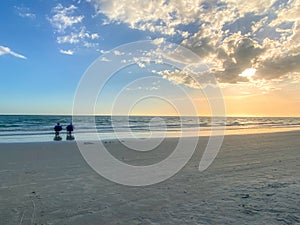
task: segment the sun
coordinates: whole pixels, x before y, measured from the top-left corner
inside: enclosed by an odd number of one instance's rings
[[[248,68],[246,69],[238,76],[250,78],[254,76],[256,72],[256,69],[254,68]]]

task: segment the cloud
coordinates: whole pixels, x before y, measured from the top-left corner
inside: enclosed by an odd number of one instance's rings
[[[153,32],[155,39],[153,43],[160,44],[165,40],[173,40],[177,36],[181,37],[178,44],[187,48],[197,55],[199,61],[208,65],[207,75],[214,75],[221,83],[235,83],[282,79],[300,71],[299,63],[300,59],[300,0],[290,0],[286,1],[274,0],[259,1],[227,0],[218,1],[214,0],[189,0],[167,1],[163,0],[151,1],[137,0],[133,2],[129,0],[91,0],[90,3],[94,5],[97,12],[105,15],[109,23],[126,23],[130,28],[144,31]],[[195,86],[191,80],[187,79],[187,71],[160,71],[162,75],[171,80],[191,86]],[[181,60],[185,62],[197,63],[194,58],[181,57],[174,54],[171,58],[176,61]],[[246,76],[240,76],[246,69],[252,69],[256,71],[250,79]],[[199,76],[204,75],[199,72]]]
[[[89,40],[93,40],[100,37],[99,36],[98,34],[90,34],[88,31],[87,32],[83,26],[80,31],[74,32],[70,32],[69,34],[62,36],[58,36],[57,39],[57,43],[62,44],[67,43],[71,44],[75,44],[81,42],[86,42]]]
[[[277,16],[276,20],[272,21],[271,25],[273,26],[276,25],[289,21],[293,22],[295,21],[299,21],[300,19],[299,15],[300,7],[300,1],[298,0],[289,0],[288,4],[283,8],[277,12]]]
[[[26,57],[20,54],[16,53],[9,48],[4,46],[0,46],[0,56],[7,54],[14,56],[18,58],[24,59],[28,59]]]
[[[193,2],[192,1],[188,2],[183,0],[176,1],[172,1],[168,2],[164,0],[150,1],[136,1],[132,2],[131,0],[92,0],[91,2],[93,3],[98,13],[102,13],[106,15],[108,19],[108,22],[124,23],[128,24],[130,28],[137,29],[145,31],[148,30],[152,32],[158,32],[163,34],[172,35],[183,33],[181,34],[186,37],[186,33],[178,32],[175,27],[182,24],[187,24],[191,23],[195,21],[200,12],[199,7],[197,7],[197,1]]]
[[[225,39],[223,44],[217,49],[218,53],[215,58],[221,61],[222,65],[221,64],[221,69],[217,69],[215,70],[211,69],[211,71],[215,72],[216,77],[222,82],[226,82],[233,83],[237,82],[248,81],[238,75],[248,68],[252,68],[254,61],[258,58],[260,54],[266,50],[258,42],[250,38],[246,38],[239,34],[235,34]]]
[[[86,27],[83,22],[85,17],[79,13],[79,9],[76,6],[72,5],[65,7],[60,3],[51,10],[52,16],[48,19],[53,27],[55,31],[57,43],[63,45],[67,48],[69,48],[69,45],[77,45],[77,47],[84,47],[89,48],[98,46],[97,40],[101,37],[99,34],[88,31]]]
[[[127,86],[126,91],[155,91],[160,89],[160,85],[151,86],[147,86],[142,85],[142,86],[132,87],[128,87]]]
[[[103,62],[110,62],[111,60],[105,57],[101,57],[99,60]]]
[[[90,35],[90,37],[92,40],[97,39],[101,38],[100,37],[97,33],[94,33]]]
[[[22,6],[18,7],[17,5],[15,8],[17,10],[17,14],[21,17],[26,18],[35,19],[36,17],[37,16],[33,13],[31,11],[29,8]]]
[[[152,41],[152,43],[156,45],[158,45],[162,44],[165,40],[164,38],[157,38]]]
[[[163,70],[156,73],[160,75],[165,79],[167,79],[176,83],[183,84],[184,84],[190,87],[198,89],[200,88],[200,84],[194,79],[191,77],[189,73],[184,70],[177,70],[173,71],[167,70]]]
[[[78,15],[76,16],[75,14],[77,7],[73,5],[71,5],[68,7],[64,7],[60,4],[59,4],[53,8],[52,11],[53,16],[50,18],[49,19],[49,20],[51,24],[56,30],[59,33],[64,33],[67,28],[71,27],[75,24],[81,23],[84,17],[83,15]]]
[[[79,42],[80,41],[79,37],[80,36],[76,33],[73,32],[69,34],[64,36],[58,36],[57,39],[57,43],[61,44],[66,43],[74,44]]]
[[[266,79],[273,79],[278,78],[284,75],[288,75],[289,73],[298,72],[300,71],[300,54],[295,54],[297,55],[288,55],[284,57],[271,57],[261,62],[257,65],[258,71],[256,74],[259,77]]]
[[[96,50],[102,54],[105,54],[110,52],[111,51],[106,51],[102,49],[100,49]]]
[[[123,52],[117,51],[119,50],[115,50],[113,51],[114,55],[119,56],[126,54]]]
[[[74,53],[74,51],[70,50],[66,50],[60,49],[60,53],[68,55],[73,55]]]
[[[258,14],[262,14],[267,12],[270,8],[276,1],[277,0],[271,0],[257,1],[253,0],[249,1],[241,0],[223,0],[224,3],[227,3],[227,6],[233,8],[239,12],[241,16],[243,16],[247,13],[253,12]]]

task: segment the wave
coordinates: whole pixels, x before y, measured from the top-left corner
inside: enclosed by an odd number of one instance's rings
[[[300,118],[291,118],[251,117],[232,117],[226,118],[226,122],[211,119],[210,117],[189,117],[169,116],[165,117],[139,116],[97,116],[95,117],[83,116],[81,117],[76,117],[75,130],[75,134],[87,134],[92,133],[96,130],[97,133],[107,134],[112,136],[115,131],[122,132],[126,135],[126,132],[170,132],[179,131],[183,129],[206,129],[222,127],[224,126],[228,129],[269,128],[300,127]],[[64,129],[72,120],[72,116],[36,116],[0,115],[0,142],[11,137],[24,137],[29,139],[34,136],[38,138],[38,136],[47,136],[51,137],[54,134],[53,129],[54,125],[58,122],[60,122]],[[160,120],[152,120],[158,118]],[[64,130],[62,134],[66,133]]]

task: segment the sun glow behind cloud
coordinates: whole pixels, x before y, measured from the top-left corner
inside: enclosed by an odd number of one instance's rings
[[[242,77],[250,78],[254,76],[256,72],[256,69],[254,68],[248,68],[244,70],[240,75]]]

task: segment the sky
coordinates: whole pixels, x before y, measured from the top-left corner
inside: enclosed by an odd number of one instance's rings
[[[96,75],[104,78],[106,69],[115,65],[113,60],[121,60],[127,67],[117,68],[99,92],[94,107],[94,114],[174,115],[181,114],[187,115],[192,114],[188,105],[192,104],[197,115],[211,115],[210,101],[205,94],[207,90],[221,90],[227,116],[300,116],[300,0],[269,0],[261,1],[251,0],[247,1],[241,0],[160,0],[154,1],[132,0],[47,0],[9,0],[0,2],[0,114],[72,114],[74,98],[84,76],[89,76],[89,67],[97,62],[101,67]],[[139,57],[133,53],[137,49],[123,48],[131,43],[138,43],[144,41],[151,42],[154,47]],[[166,47],[170,43],[178,47],[172,49],[172,53],[163,52],[162,46]],[[169,64],[162,63],[159,53],[168,58]],[[207,77],[214,77],[216,84],[209,84]],[[179,113],[176,106],[186,109]],[[182,48],[187,54],[177,51]],[[177,62],[182,66],[178,69]]]

